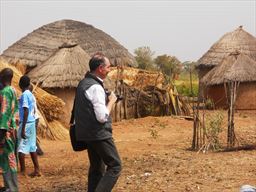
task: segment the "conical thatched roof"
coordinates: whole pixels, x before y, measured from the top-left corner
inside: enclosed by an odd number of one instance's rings
[[[248,56],[242,53],[236,52],[235,52],[224,58],[222,62],[205,75],[201,81],[203,84],[208,85],[214,85],[221,84],[225,82],[230,80],[232,81],[249,82],[256,81],[256,61],[253,60]]]
[[[135,65],[135,60],[133,56],[121,45],[117,41],[107,34],[100,30],[92,26],[82,22],[71,20],[61,20],[43,26],[35,30],[12,45],[7,49],[3,52],[2,56],[11,63],[21,62],[27,66],[32,67],[39,65],[50,57],[53,53],[57,51],[60,46],[64,43],[71,42],[78,44],[90,55],[94,54],[96,52],[103,52],[110,60],[113,65]]]
[[[244,53],[256,61],[256,38],[252,35],[247,32],[240,26],[239,28],[232,32],[227,33],[210,48],[198,61],[198,68],[211,68],[217,65],[222,61],[224,57],[233,52],[238,50],[239,52]]]
[[[50,57],[43,63],[32,70],[28,74],[34,83],[40,83],[42,88],[57,88],[72,87],[76,87],[79,81],[83,78],[85,74],[89,69],[88,62],[89,64],[90,56],[78,45],[66,45],[61,46],[57,52]]]

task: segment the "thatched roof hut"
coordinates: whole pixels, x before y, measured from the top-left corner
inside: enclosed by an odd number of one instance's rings
[[[222,61],[222,62],[208,73],[202,78],[201,82],[209,86],[210,85],[217,85],[222,84],[227,81],[228,81],[251,82],[256,81],[256,61],[253,60],[248,56],[242,53],[237,52],[231,53]]]
[[[227,33],[222,36],[217,42],[213,44],[209,50],[198,60],[197,70],[198,70],[199,81],[213,68],[222,62],[223,59],[231,53],[235,51],[238,51],[247,55],[251,58],[256,61],[256,38],[252,35],[245,31],[242,27],[243,26],[239,26],[236,30]],[[202,96],[202,91],[203,93],[201,82],[199,85],[199,95]]]
[[[217,107],[226,107],[227,102],[225,96],[224,83],[228,81],[236,81],[240,82],[236,105],[236,109],[256,109],[256,62],[244,53],[234,52],[225,57],[221,63],[209,72],[201,79],[201,83],[207,86],[206,93],[207,97],[212,98]]]
[[[28,67],[34,67],[41,64],[45,61],[53,54],[57,51],[59,47],[65,43],[72,42],[80,45],[82,49],[91,55],[99,51],[103,52],[110,60],[113,65],[135,65],[135,60],[133,56],[128,52],[128,50],[121,45],[113,38],[109,35],[91,25],[82,22],[71,20],[61,20],[43,26],[35,30],[12,45],[4,51],[2,55],[9,63],[14,64],[17,62],[21,62]]]
[[[70,112],[72,109],[75,90],[80,80],[82,80],[85,74],[89,69],[88,62],[89,64],[90,57],[78,44],[65,44],[59,47],[59,49],[50,57],[44,62],[40,65],[35,68],[28,73],[33,83],[37,84],[41,87],[49,91],[60,98],[64,100],[65,104],[64,114],[61,118],[62,122],[68,125],[70,116]]]

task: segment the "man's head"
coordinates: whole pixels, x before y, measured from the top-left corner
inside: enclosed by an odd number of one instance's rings
[[[89,62],[90,72],[94,74],[102,79],[105,79],[107,75],[110,71],[110,62],[108,58],[104,56],[105,55],[101,53],[97,53],[93,55]]]
[[[25,75],[21,77],[19,81],[19,86],[22,90],[27,89],[29,88],[30,84],[30,78],[27,76]]]
[[[5,68],[1,70],[0,73],[0,79],[1,83],[5,86],[9,84],[11,84],[11,83],[13,76],[13,70],[9,68]]]

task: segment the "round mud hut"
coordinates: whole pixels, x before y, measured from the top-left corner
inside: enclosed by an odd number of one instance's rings
[[[247,55],[243,53],[234,52],[225,57],[222,62],[204,76],[201,80],[202,85],[205,87],[205,92],[204,94],[206,98],[210,98],[213,102],[216,108],[228,108],[227,94],[225,89],[224,84],[230,81],[240,83],[237,91],[236,96],[235,108],[241,110],[255,110],[256,108],[256,62]]]
[[[227,33],[220,38],[217,42],[213,44],[209,50],[198,60],[197,71],[198,69],[199,82],[208,72],[216,66],[220,64],[224,58],[233,52],[238,51],[245,54],[255,61],[256,61],[256,38],[252,35],[245,31],[242,26],[239,26],[236,30]],[[202,97],[203,91],[203,87],[201,83],[199,83],[199,97]]]
[[[75,91],[79,81],[83,78],[85,74],[89,69],[88,62],[89,64],[90,57],[79,45],[75,44],[64,44],[50,57],[44,62],[32,70],[28,73],[29,77],[33,80],[31,81],[36,84],[42,88],[55,95],[62,99],[65,103],[65,107],[63,117],[61,118],[65,124],[68,125],[71,111],[72,110]]]
[[[96,52],[102,52],[110,59],[112,66],[121,65],[125,66],[128,65],[135,66],[136,64],[134,57],[128,52],[128,50],[121,45],[113,38],[109,35],[102,31],[96,28],[91,25],[78,21],[70,20],[61,20],[43,26],[35,30],[24,37],[12,45],[7,49],[3,52],[2,57],[6,59],[9,63],[13,64],[20,63],[24,64],[27,68],[27,72],[31,70],[32,67],[38,66],[48,59],[51,56],[65,43],[72,42],[80,45],[82,49],[90,55],[94,54]]]

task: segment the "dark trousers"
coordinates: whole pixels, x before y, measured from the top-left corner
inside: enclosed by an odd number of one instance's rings
[[[88,142],[88,150],[87,148],[90,164],[88,176],[88,192],[111,192],[112,189],[117,181],[121,171],[121,161],[118,153],[116,147],[112,138],[110,138],[110,139],[98,141]]]

